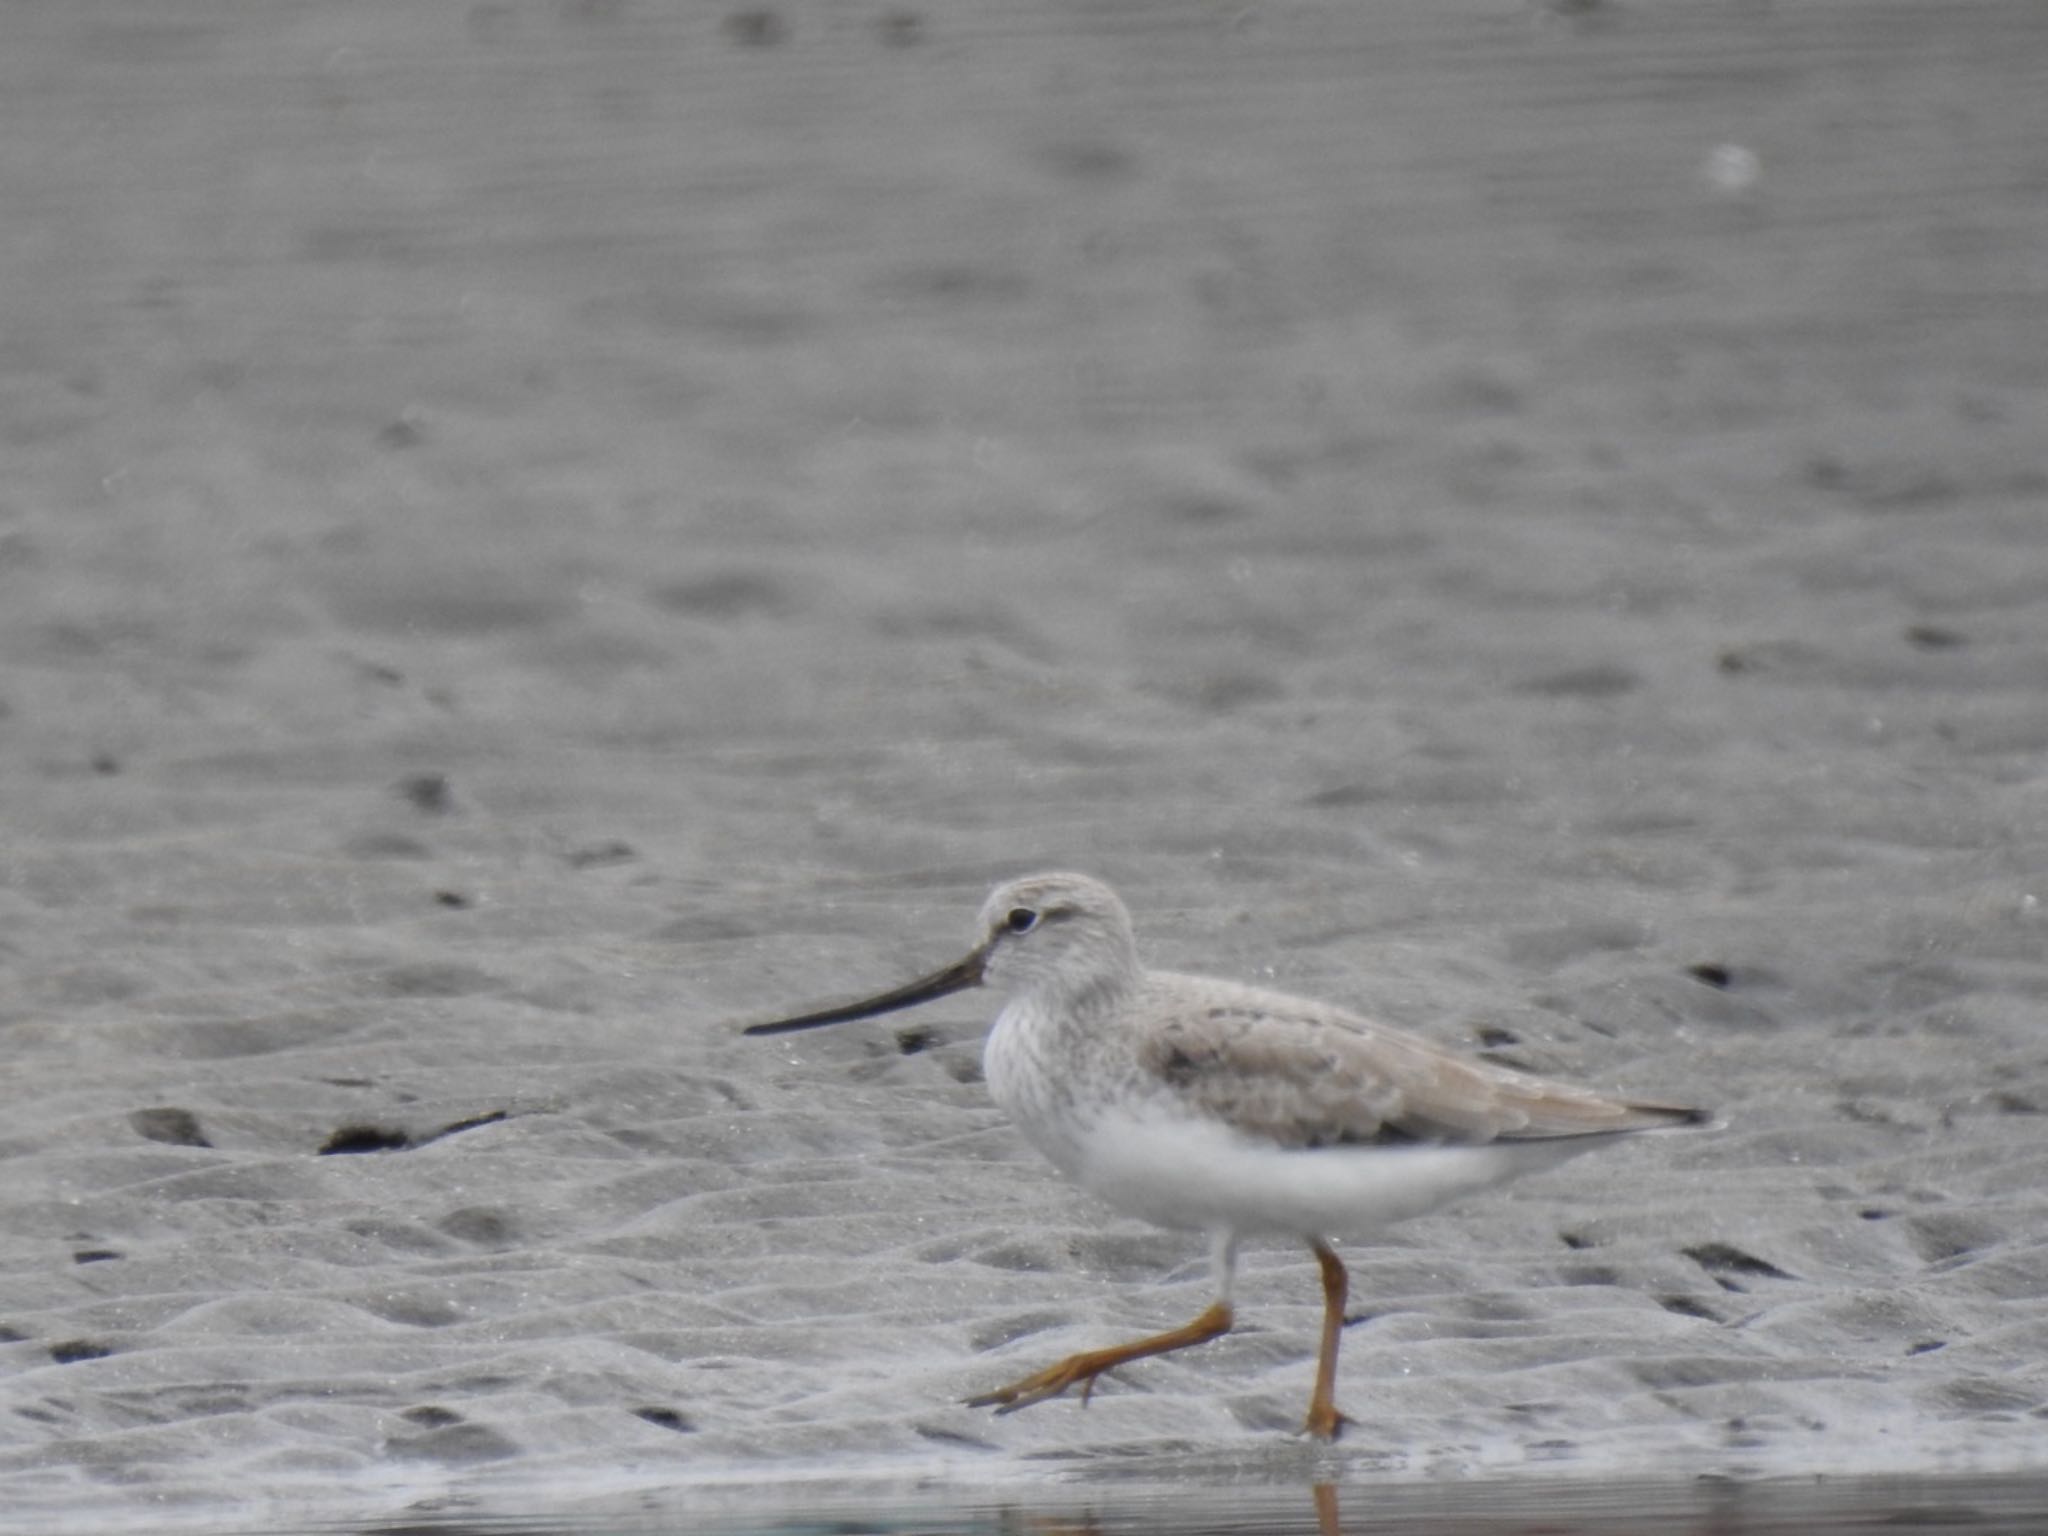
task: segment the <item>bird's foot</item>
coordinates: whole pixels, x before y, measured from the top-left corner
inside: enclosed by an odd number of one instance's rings
[[[1007,1385],[966,1400],[966,1407],[994,1407],[998,1414],[1007,1414],[1062,1395],[1078,1384],[1082,1387],[1080,1401],[1085,1407],[1098,1377],[1120,1361],[1101,1358],[1113,1352],[1097,1351],[1077,1354]]]
[[[1085,1407],[1097,1378],[1117,1366],[1190,1347],[1229,1331],[1233,1323],[1229,1303],[1219,1299],[1191,1322],[1179,1328],[1117,1346],[1075,1354],[1050,1367],[991,1392],[968,1400],[967,1406],[994,1407],[999,1414],[1012,1412],[1063,1394],[1077,1384],[1081,1386],[1081,1402]]]
[[[1343,1427],[1353,1421],[1329,1401],[1312,1401],[1301,1432],[1305,1435],[1328,1442],[1334,1442],[1340,1437]]]

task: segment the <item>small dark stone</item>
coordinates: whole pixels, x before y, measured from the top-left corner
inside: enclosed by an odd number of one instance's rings
[[[128,1118],[132,1129],[145,1138],[166,1144],[209,1148],[212,1144],[204,1134],[196,1117],[189,1110],[167,1106],[142,1109],[132,1112]]]
[[[1740,1289],[1731,1279],[1736,1276],[1791,1280],[1798,1278],[1765,1260],[1726,1243],[1712,1242],[1680,1250],[1698,1264],[1727,1289]]]
[[[697,1427],[687,1418],[671,1408],[656,1406],[644,1406],[631,1410],[635,1416],[653,1425],[679,1433],[693,1433]]]
[[[49,1353],[55,1363],[66,1364],[108,1357],[115,1351],[109,1346],[82,1339],[75,1339],[55,1343],[49,1346]]]
[[[1928,624],[1915,624],[1906,628],[1905,637],[1909,643],[1921,648],[1933,650],[1958,648],[1969,644],[1967,637],[1954,629]]]
[[[939,1040],[936,1032],[929,1027],[920,1026],[898,1030],[895,1035],[896,1045],[900,1054],[907,1056],[919,1054],[933,1046]]]
[[[1657,1297],[1658,1304],[1665,1310],[1674,1314],[1711,1322],[1720,1322],[1719,1317],[1700,1300],[1681,1294],[1672,1294]]]
[[[440,1428],[463,1422],[460,1414],[439,1405],[423,1405],[402,1411],[400,1416],[409,1422],[428,1428]]]
[[[434,892],[434,900],[442,907],[457,910],[466,909],[472,905],[470,898],[459,892],[445,889]]]
[[[1482,1026],[1474,1032],[1478,1041],[1482,1048],[1492,1050],[1516,1045],[1520,1043],[1519,1034],[1509,1029],[1496,1026]]]
[[[358,1124],[339,1127],[319,1149],[319,1155],[355,1154],[403,1149],[409,1145],[409,1139],[403,1131],[382,1127]]]
[[[449,778],[443,773],[426,772],[407,776],[399,781],[394,787],[397,793],[420,811],[430,814],[446,814],[453,809],[452,787]]]
[[[1687,967],[1687,973],[1704,984],[1718,990],[1726,990],[1732,985],[1733,979],[1732,973],[1726,965],[1714,962],[1704,962]]]
[[[108,1249],[84,1249],[73,1252],[73,1263],[82,1265],[120,1259],[123,1255],[119,1251]]]

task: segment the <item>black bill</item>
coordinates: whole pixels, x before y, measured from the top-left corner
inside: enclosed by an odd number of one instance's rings
[[[741,1032],[751,1036],[780,1034],[858,1020],[905,1009],[982,983],[986,949],[980,947],[952,965],[893,990],[869,998],[778,1021],[749,1025]]]

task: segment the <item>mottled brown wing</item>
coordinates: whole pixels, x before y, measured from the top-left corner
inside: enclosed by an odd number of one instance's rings
[[[1274,994],[1155,973],[1149,980],[1157,990],[1133,1016],[1146,1020],[1136,1045],[1141,1066],[1183,1096],[1190,1106],[1246,1132],[1288,1147],[1415,1142],[1476,1143],[1599,1135],[1702,1122],[1703,1113],[1682,1107],[1617,1100],[1455,1055],[1413,1035],[1323,1006]]]

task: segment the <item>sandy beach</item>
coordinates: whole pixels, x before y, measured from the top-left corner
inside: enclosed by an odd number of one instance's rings
[[[306,0],[67,0],[0,19],[0,442],[0,1530],[463,1507],[528,1509],[538,1490],[762,1486],[870,1476],[948,1490],[1128,1479],[1264,1487],[1472,1480],[2039,1473],[2048,1469],[2048,353],[2048,8],[2033,2],[1164,4]],[[1724,1130],[1627,1146],[1355,1244],[1337,1447],[1299,1441],[1321,1298],[1305,1251],[1255,1247],[1241,1269],[1237,1334],[1121,1373],[1093,1396],[998,1419],[959,1401],[1065,1353],[1183,1322],[1208,1299],[1201,1241],[1116,1218],[1058,1179],[1002,1120],[980,1080],[981,996],[815,1035],[743,1040],[738,1023],[892,984],[959,955],[990,883],[1042,867],[1092,870],[1129,900],[1147,962],[1330,998],[1512,1066],[1720,1111]]]

